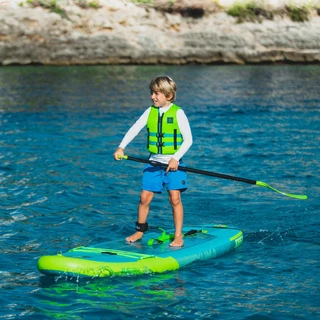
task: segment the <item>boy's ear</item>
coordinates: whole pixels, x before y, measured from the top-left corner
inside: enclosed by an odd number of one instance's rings
[[[173,97],[173,94],[171,93],[169,93],[166,97],[168,101],[171,101]]]

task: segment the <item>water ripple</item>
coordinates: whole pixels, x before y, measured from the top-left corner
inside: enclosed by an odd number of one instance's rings
[[[319,178],[319,142],[320,68],[316,66],[176,66],[95,66],[89,67],[7,67],[0,70],[0,183],[0,238],[2,258],[0,262],[1,319],[127,319],[135,318],[156,319],[315,319],[320,317],[318,300],[319,276]],[[63,275],[55,278],[41,277],[35,265],[41,255],[52,254],[82,245],[88,245],[116,239],[123,239],[133,231],[140,190],[140,182],[143,164],[113,161],[112,154],[128,128],[150,103],[148,85],[151,78],[159,74],[170,74],[178,83],[178,104],[182,105],[190,121],[195,142],[184,160],[188,166],[265,182],[285,192],[307,194],[308,201],[295,200],[257,186],[188,173],[189,189],[183,196],[186,224],[222,223],[237,226],[244,231],[244,244],[231,253],[218,259],[202,261],[172,273],[122,278],[94,279],[68,278]],[[152,226],[173,227],[171,210],[165,193],[154,197],[148,222]],[[141,133],[125,151],[137,157],[146,157],[145,138]]]

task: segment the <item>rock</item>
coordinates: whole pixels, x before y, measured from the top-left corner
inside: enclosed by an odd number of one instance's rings
[[[249,22],[239,24],[234,18],[221,11],[213,1],[187,0],[176,0],[172,6],[164,8],[160,0],[155,0],[154,6],[137,5],[128,0],[100,0],[100,8],[82,8],[67,0],[61,15],[41,7],[32,8],[26,5],[20,7],[17,2],[1,0],[0,5],[0,61],[1,65],[18,64],[52,64],[56,65],[73,64],[144,64],[233,63],[237,64],[287,62],[307,63],[320,61],[320,19],[318,15],[314,15],[309,22],[295,23],[285,17],[255,23]],[[195,15],[193,10],[202,8],[203,14]]]

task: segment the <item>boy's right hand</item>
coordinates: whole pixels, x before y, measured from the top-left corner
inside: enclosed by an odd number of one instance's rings
[[[117,161],[122,159],[124,156],[124,151],[123,149],[119,147],[114,153],[113,155],[115,160],[117,160]]]

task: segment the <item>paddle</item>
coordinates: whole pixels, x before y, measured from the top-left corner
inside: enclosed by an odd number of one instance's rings
[[[265,182],[247,179],[234,176],[218,173],[202,170],[197,169],[188,167],[178,166],[178,169],[183,171],[195,173],[204,175],[209,176],[236,181],[243,182],[249,184],[255,185],[268,188],[276,192],[289,197],[302,200],[308,199],[306,195],[299,195],[286,193],[278,190],[272,187],[266,183]],[[161,162],[152,161],[144,159],[132,157],[127,155],[124,155],[123,159],[137,162],[146,163],[163,167],[167,167],[167,164],[159,163]]]

